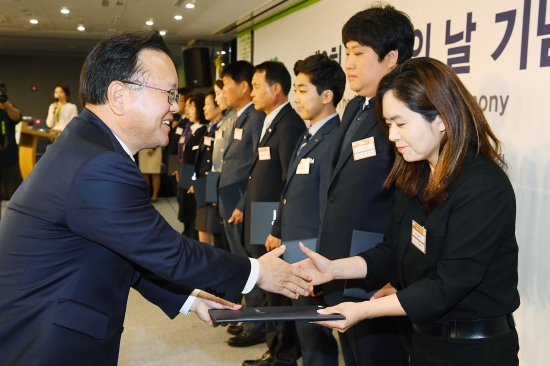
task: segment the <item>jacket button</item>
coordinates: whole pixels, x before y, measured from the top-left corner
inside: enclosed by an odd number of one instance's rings
[[[327,200],[331,203],[333,203],[333,198],[331,197]]]
[[[252,179],[251,175],[250,177],[249,175],[249,180]]]
[[[285,198],[283,201],[283,204],[286,204],[287,202]]]
[[[207,163],[210,163],[210,160],[207,160]]]
[[[223,161],[224,166],[226,163],[226,161]]]

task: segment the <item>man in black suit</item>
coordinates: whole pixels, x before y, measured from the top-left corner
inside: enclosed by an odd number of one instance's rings
[[[342,30],[342,37],[347,56],[345,66],[350,88],[358,94],[346,107],[339,132],[334,143],[330,164],[326,207],[318,243],[319,253],[332,260],[349,257],[353,230],[383,233],[389,225],[394,191],[381,188],[394,162],[394,149],[388,138],[387,129],[377,122],[373,98],[381,79],[398,65],[411,58],[414,41],[413,27],[408,16],[389,5],[372,7],[356,14],[347,21]],[[381,318],[362,321],[339,336],[346,366],[369,365],[402,365],[408,363],[408,353],[405,345],[399,336],[400,318]],[[333,281],[322,286],[325,301],[330,307],[343,301],[344,286],[351,287],[351,282]]]
[[[248,257],[242,240],[243,222],[243,216],[245,201],[244,197],[248,184],[248,175],[254,154],[258,146],[261,130],[265,116],[263,112],[255,110],[250,96],[252,79],[254,69],[253,65],[246,61],[237,61],[225,67],[222,74],[223,86],[223,96],[228,109],[235,108],[238,112],[223,158],[223,167],[219,180],[219,211],[223,221],[223,225],[231,252],[243,257]],[[237,336],[228,340],[228,345],[235,347],[242,347],[251,346],[265,341],[265,323],[252,323],[248,322],[241,327],[229,327],[228,332]],[[258,289],[254,289],[244,296],[247,306],[255,307],[260,306],[260,294]]]
[[[250,172],[245,207],[245,244],[248,251],[256,258],[267,252],[265,245],[251,245],[251,210],[252,202],[279,202],[285,183],[290,161],[295,151],[296,144],[306,128],[305,123],[292,108],[287,100],[291,85],[291,77],[283,63],[271,61],[267,61],[255,67],[255,71],[252,82],[253,89],[251,94],[255,109],[264,111],[266,115],[258,148],[255,154]],[[246,360],[242,365],[295,365],[297,360],[300,356],[300,348],[295,326],[293,322],[267,322],[266,327],[266,339],[269,349],[260,360]],[[290,306],[291,302],[271,293],[267,293],[260,291],[262,295],[262,305],[267,303],[271,306]]]
[[[266,242],[267,249],[279,246],[281,241],[287,246],[284,258],[292,263],[298,261],[289,254],[296,251],[301,254],[297,244],[299,240],[317,238],[324,213],[330,156],[334,142],[340,126],[340,119],[335,109],[342,98],[346,82],[345,73],[337,62],[322,54],[317,54],[295,62],[294,71],[296,75],[294,103],[301,118],[309,121],[311,126],[299,140],[291,160],[284,190],[279,204],[278,217]],[[338,346],[331,330],[317,324],[302,321],[295,323],[301,345],[303,366],[338,366]],[[293,305],[323,305],[323,298],[316,287],[314,297],[301,297],[292,301]]]

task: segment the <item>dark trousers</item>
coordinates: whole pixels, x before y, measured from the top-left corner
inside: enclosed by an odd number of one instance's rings
[[[0,182],[4,187],[6,194],[6,199],[10,200],[12,196],[22,182],[22,177],[19,164],[18,162],[11,165],[5,166],[0,168]]]
[[[342,349],[343,356],[346,366],[400,366],[409,364],[410,343],[412,328],[410,321],[407,317],[383,317],[381,318],[369,319],[361,321],[343,333],[339,333],[340,342]]]
[[[303,366],[338,366],[338,346],[332,330],[323,326],[305,321],[297,321],[295,324],[298,334],[301,346],[302,360]],[[307,297],[301,296],[297,299],[291,299],[293,306],[319,305],[323,306],[323,300],[322,296],[312,297]]]

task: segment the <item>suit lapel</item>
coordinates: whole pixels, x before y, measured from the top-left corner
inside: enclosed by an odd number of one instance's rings
[[[266,131],[263,137],[259,143],[259,147],[263,147],[266,146],[267,142],[272,134],[273,134],[276,128],[276,126],[284,116],[287,112],[288,113],[291,108],[290,103],[288,103],[281,109],[272,122]]]
[[[237,128],[242,128],[242,127],[251,107],[253,108],[253,107],[252,103],[248,108],[246,108],[240,116],[236,118],[235,122],[234,127],[235,128],[231,129],[231,132],[226,149],[225,148],[224,156],[230,148],[231,145],[234,140],[234,135],[236,127]]]

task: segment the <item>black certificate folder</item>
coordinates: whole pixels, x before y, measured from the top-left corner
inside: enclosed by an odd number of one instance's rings
[[[352,236],[352,241],[350,251],[350,257],[355,256],[362,252],[372,248],[383,241],[383,234],[362,231],[354,230]],[[369,300],[376,291],[370,291],[363,287],[364,280],[346,280],[343,296],[347,298],[350,298],[362,300]]]
[[[220,324],[226,323],[247,322],[287,321],[314,321],[337,320],[344,320],[345,316],[338,314],[322,315],[317,313],[318,309],[323,308],[320,306],[276,306],[274,307],[246,307],[239,310],[228,310],[210,309],[209,313],[214,322]]]
[[[276,219],[279,202],[251,202],[251,224],[250,243],[254,245],[264,245],[268,236],[271,232],[273,223]]]
[[[183,164],[182,168],[179,174],[179,188],[186,189],[188,189],[193,185],[196,178],[195,175],[195,169],[194,165],[187,164]]]
[[[283,258],[286,262],[291,263],[295,263],[308,258],[301,250],[299,244],[300,242],[310,249],[316,251],[317,238],[306,239],[293,241],[286,241],[282,243],[286,246],[285,252],[283,254]]]

